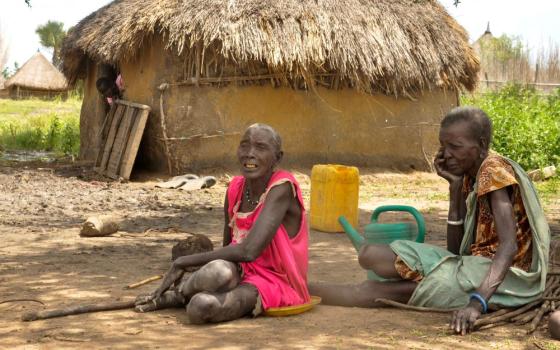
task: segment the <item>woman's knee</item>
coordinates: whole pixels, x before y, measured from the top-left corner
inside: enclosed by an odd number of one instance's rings
[[[239,274],[237,270],[237,266],[231,262],[219,259],[210,262],[203,266],[199,271],[199,282],[204,285],[198,286],[201,290],[207,290],[214,291],[212,286],[218,287],[218,289],[230,289],[236,286],[239,282]]]
[[[369,244],[361,247],[358,258],[359,263],[362,268],[367,269],[374,269],[381,264],[385,262],[387,254],[386,255],[386,250],[389,249],[387,245]]]
[[[383,277],[393,277],[395,272],[394,264],[396,257],[396,255],[388,245],[371,244],[369,245],[365,245],[360,249],[358,259],[360,266],[365,269],[374,271],[377,274]]]
[[[214,295],[207,293],[202,292],[194,295],[191,299],[186,308],[187,314],[189,321],[193,324],[201,324],[211,321],[220,308],[220,304],[218,300]]]

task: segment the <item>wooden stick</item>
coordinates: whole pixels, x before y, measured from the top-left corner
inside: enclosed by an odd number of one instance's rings
[[[492,323],[496,323],[502,321],[508,320],[512,317],[521,314],[526,311],[541,303],[543,301],[541,300],[533,302],[511,312],[495,317],[490,317],[476,320],[474,326],[476,328]]]
[[[24,298],[20,298],[22,299],[9,299],[1,301],[0,300],[0,304],[8,303],[13,302],[34,302],[39,303],[43,305],[45,305],[44,302],[41,301],[36,299]]]
[[[499,321],[501,322],[490,323],[480,327],[478,330],[482,330],[492,328],[499,326],[504,325],[509,322],[505,321]]]
[[[163,108],[163,97],[165,89],[167,88],[166,85],[162,84],[162,88],[160,92],[160,125],[162,129],[162,133],[164,145],[164,151],[166,155],[169,175],[172,175],[172,163],[170,151],[168,141],[167,143],[168,135],[167,137],[167,132],[164,109]]]
[[[135,300],[131,301],[124,301],[104,303],[83,305],[73,306],[61,309],[48,310],[42,311],[35,311],[24,313],[21,320],[26,322],[44,319],[87,313],[103,311],[107,311],[125,309],[133,308],[135,305]]]
[[[535,331],[537,327],[545,313],[549,310],[549,306],[550,302],[546,300],[539,310],[532,322],[526,334],[530,334]]]
[[[123,289],[133,289],[138,287],[149,283],[163,278],[163,275],[159,274],[161,275],[157,275],[147,278],[136,283],[131,284],[124,287]]]
[[[459,310],[462,308],[448,309],[435,308],[423,307],[416,306],[400,303],[392,300],[381,298],[379,298],[374,301],[385,305],[395,307],[401,309],[414,311],[425,312],[447,313]]]
[[[538,309],[532,309],[511,318],[510,321],[514,322],[522,319],[527,317],[531,315],[535,315]]]
[[[501,309],[494,312],[481,315],[482,316],[478,319],[485,319],[487,318],[501,316],[513,310],[509,309]]]

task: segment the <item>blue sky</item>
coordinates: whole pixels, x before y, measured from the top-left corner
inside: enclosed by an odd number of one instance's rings
[[[472,42],[484,32],[488,21],[494,35],[498,36],[502,34],[515,35],[519,36],[533,49],[546,45],[550,39],[560,44],[560,0],[462,0],[458,7],[453,6],[453,0],[440,0],[454,18],[468,30]],[[78,21],[100,7],[110,2],[110,0],[31,0],[32,8],[28,8],[22,0],[1,0],[0,23],[0,29],[9,42],[9,55],[8,66],[13,67],[14,60],[22,64],[39,49],[50,59],[53,53],[41,48],[35,30],[38,25],[45,23],[49,20],[57,20],[65,23],[65,28],[75,25]]]

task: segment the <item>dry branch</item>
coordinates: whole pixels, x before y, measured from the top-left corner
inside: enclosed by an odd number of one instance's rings
[[[22,315],[22,321],[26,322],[51,318],[95,312],[116,310],[132,308],[136,305],[134,301],[121,301],[119,302],[115,302],[92,304],[73,306],[61,309],[27,312]]]
[[[163,278],[163,275],[159,274],[161,275],[156,275],[145,279],[136,283],[130,284],[123,288],[125,289],[133,289],[138,287],[149,283]]]
[[[422,307],[405,304],[401,303],[391,300],[382,298],[375,299],[375,303],[376,302],[389,306],[395,307],[401,309],[414,311],[425,312],[426,312],[449,313],[460,309],[457,308],[455,309],[446,309],[436,308]]]

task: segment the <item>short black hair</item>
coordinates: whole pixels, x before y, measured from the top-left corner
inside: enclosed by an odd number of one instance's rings
[[[440,125],[442,129],[462,121],[467,122],[473,138],[478,141],[480,138],[484,138],[487,142],[487,147],[489,147],[492,141],[492,137],[493,129],[492,122],[486,113],[479,108],[470,106],[466,106],[462,107],[457,107],[451,110],[443,119]]]

